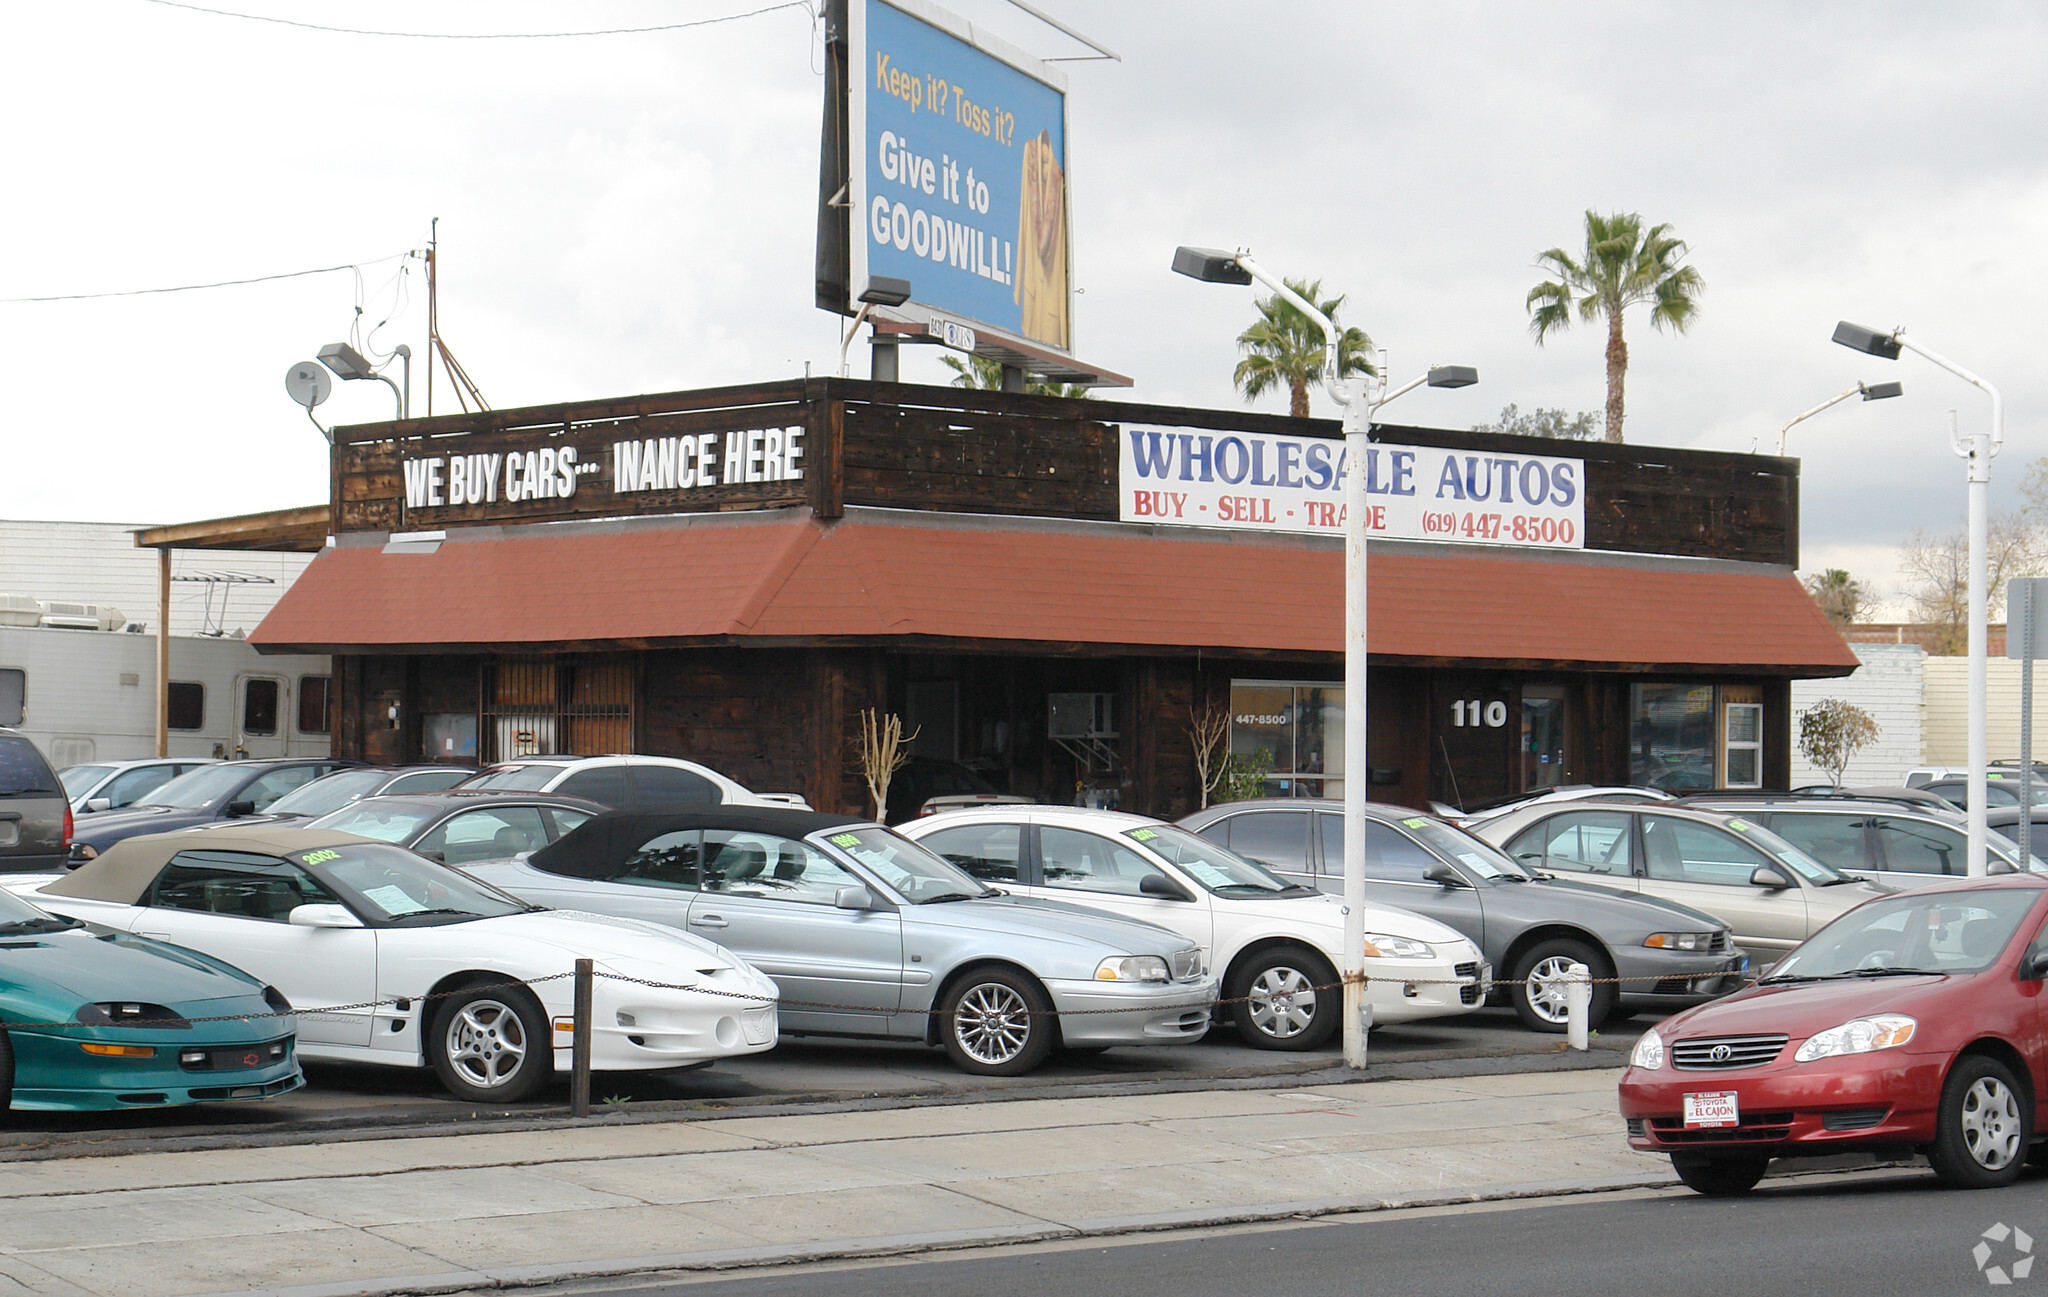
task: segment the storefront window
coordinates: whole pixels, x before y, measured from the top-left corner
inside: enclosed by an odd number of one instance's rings
[[[1716,786],[1715,715],[1715,687],[1707,684],[1639,684],[1631,685],[1630,782],[1679,793],[1710,789]]]
[[[1730,701],[1725,708],[1725,785],[1730,788],[1760,788],[1762,784],[1761,764],[1762,736],[1762,704]]]
[[[1264,773],[1263,782],[1254,795],[1271,796],[1339,797],[1343,796],[1344,694],[1342,686],[1316,682],[1234,681],[1231,688],[1229,755],[1239,771]]]

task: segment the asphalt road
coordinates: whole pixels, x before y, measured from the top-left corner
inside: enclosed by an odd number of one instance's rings
[[[1459,1294],[1463,1297],[1642,1297],[1646,1293],[1712,1293],[1717,1297],[1782,1297],[1786,1293],[1940,1295],[2048,1289],[2048,1268],[2015,1276],[2013,1264],[2030,1256],[2002,1226],[2024,1230],[2029,1248],[2048,1254],[2048,1173],[2036,1170],[2009,1189],[1972,1193],[1940,1190],[1925,1170],[1875,1171],[1771,1181],[1747,1199],[1713,1200],[1677,1190],[1340,1218],[1299,1226],[1277,1226],[940,1254],[912,1262],[843,1264],[764,1271],[742,1278],[637,1279],[547,1291],[639,1297],[1010,1297],[1201,1297],[1205,1294],[1259,1293],[1264,1297],[1356,1297],[1359,1293]],[[2001,1267],[2009,1286],[1993,1285],[1991,1266]],[[1982,1272],[1974,1248],[1986,1246]]]
[[[913,1100],[957,1100],[982,1095],[1047,1097],[1121,1089],[1301,1083],[1321,1072],[1347,1077],[1337,1047],[1306,1053],[1259,1050],[1242,1045],[1234,1032],[1219,1029],[1195,1045],[1111,1050],[1091,1058],[1061,1055],[1036,1072],[1017,1078],[977,1078],[955,1070],[941,1050],[912,1044],[786,1039],[771,1052],[691,1071],[600,1073],[592,1079],[592,1108],[652,1117],[800,1104],[876,1105]],[[186,1146],[206,1142],[243,1142],[312,1129],[350,1131],[560,1120],[568,1099],[566,1077],[530,1104],[488,1109],[447,1095],[429,1070],[309,1063],[305,1090],[263,1102],[93,1114],[0,1113],[0,1156],[109,1151],[114,1146]],[[1559,1062],[1564,1038],[1527,1031],[1511,1010],[1490,1008],[1459,1018],[1377,1028],[1369,1038],[1369,1060],[1375,1070],[1440,1063],[1499,1070]],[[1594,1042],[1595,1066],[1615,1066],[1648,1019],[1614,1022]]]

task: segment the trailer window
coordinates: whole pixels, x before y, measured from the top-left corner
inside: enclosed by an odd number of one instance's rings
[[[0,726],[19,727],[23,723],[25,695],[25,671],[21,669],[0,669]]]
[[[168,687],[168,728],[175,730],[197,731],[204,728],[205,705],[205,688],[201,683],[172,681]]]
[[[250,678],[245,683],[243,730],[248,735],[273,735],[277,732],[279,703],[278,681],[267,678]]]
[[[309,675],[300,677],[298,730],[305,734],[326,734],[330,732],[330,699],[331,677],[320,675]]]

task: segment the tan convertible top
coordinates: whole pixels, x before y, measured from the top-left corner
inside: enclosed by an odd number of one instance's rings
[[[325,847],[375,841],[361,836],[336,831],[286,828],[266,824],[241,828],[210,829],[198,832],[184,831],[138,836],[122,840],[76,870],[38,890],[44,894],[135,905],[171,857],[184,850],[233,851],[279,856]]]

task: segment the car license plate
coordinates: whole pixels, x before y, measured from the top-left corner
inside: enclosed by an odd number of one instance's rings
[[[1733,1092],[1688,1093],[1683,1096],[1684,1125],[1689,1128],[1739,1125],[1737,1094]]]

